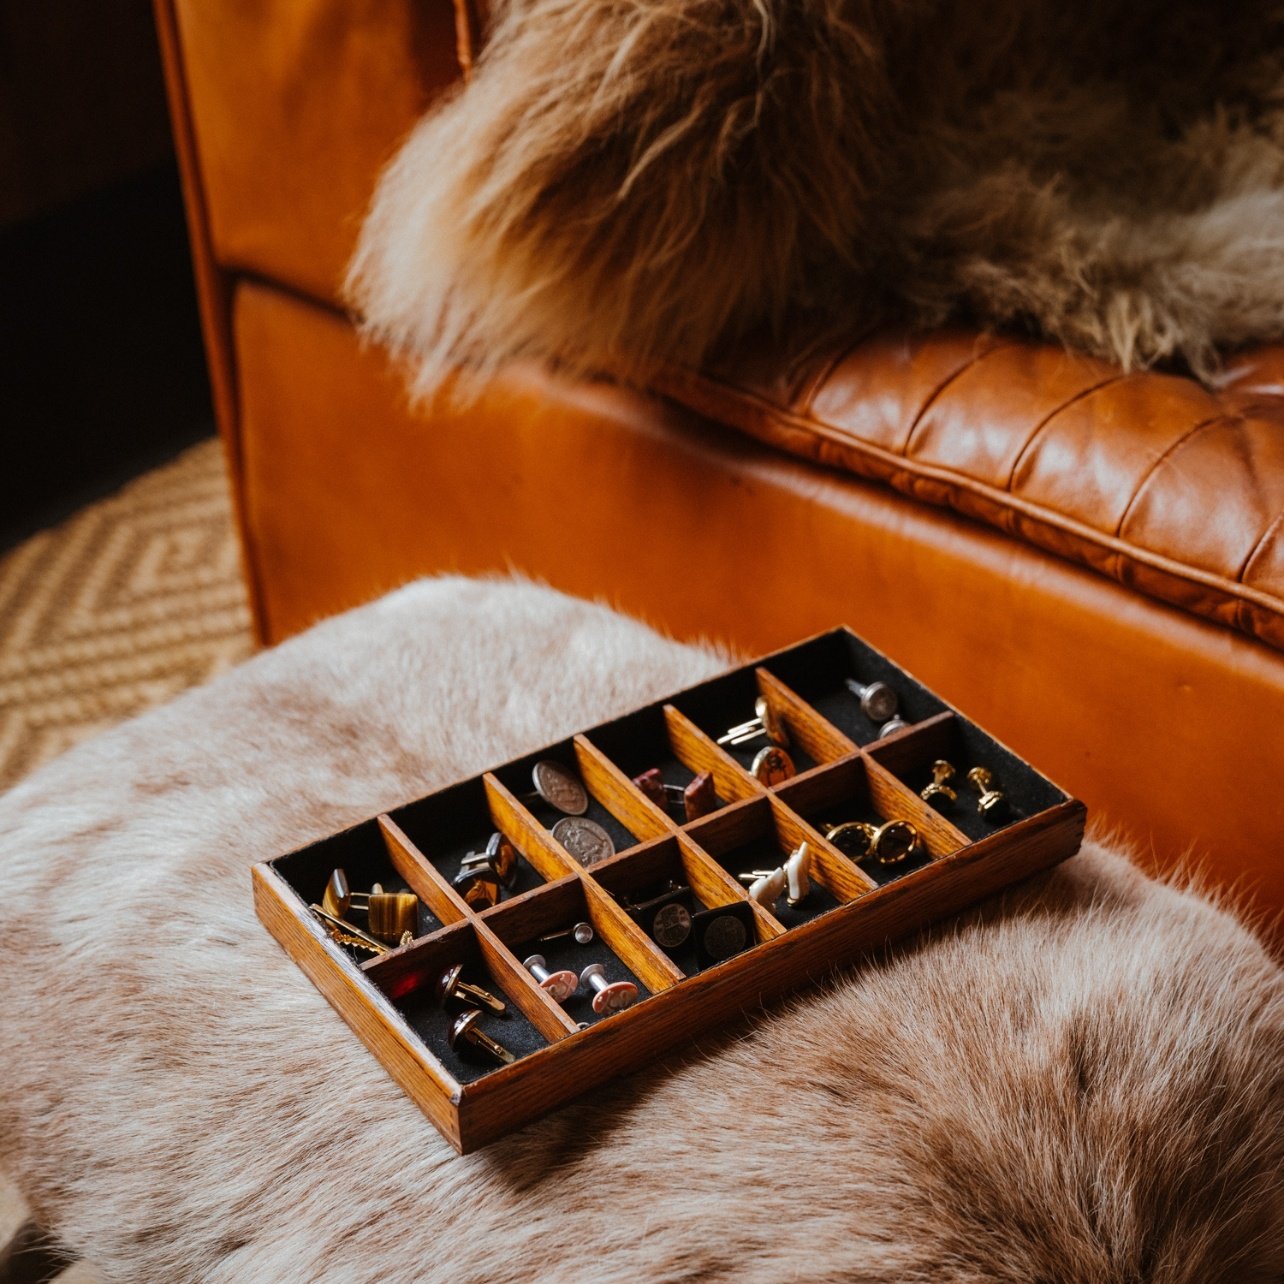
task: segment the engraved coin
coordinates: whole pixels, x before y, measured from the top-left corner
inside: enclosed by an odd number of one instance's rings
[[[744,924],[734,915],[728,914],[713,919],[706,926],[704,936],[704,950],[710,957],[720,960],[729,958],[743,949],[747,941],[747,932]]]
[[[656,942],[666,949],[674,949],[685,943],[689,937],[692,929],[692,916],[685,906],[679,903],[672,902],[659,909],[652,922],[652,935]]]
[[[532,773],[533,784],[538,795],[556,809],[570,816],[581,816],[588,810],[588,797],[580,781],[559,763],[549,760],[541,760],[535,764]]]
[[[551,831],[553,837],[573,856],[583,865],[590,866],[613,855],[616,848],[608,832],[595,822],[576,816],[569,816],[555,823]]]

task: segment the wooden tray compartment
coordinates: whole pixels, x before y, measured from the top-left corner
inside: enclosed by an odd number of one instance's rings
[[[763,735],[742,745],[717,745],[717,741],[731,729],[754,718],[756,700],[765,698],[784,724],[789,736],[787,751],[800,773],[849,753],[854,746],[841,736],[835,736],[819,717],[764,668],[749,666],[695,688],[675,698],[671,703],[709,741],[747,772],[758,753],[770,743]]]
[[[835,630],[307,847],[253,868],[256,908],[264,923],[391,1074],[459,1151],[473,1150],[617,1075],[632,1072],[659,1054],[943,915],[955,912],[1074,853],[1081,842],[1085,809],[846,630]],[[335,865],[345,866],[356,891],[370,878],[416,891],[425,904],[422,935],[406,946],[360,963],[333,941],[307,909]],[[690,958],[664,952],[622,906],[619,897],[640,896],[674,877],[690,887],[691,906],[730,907],[754,927],[744,951],[698,971]],[[486,1018],[484,1028],[519,1057],[513,1065],[491,1067],[456,1057],[444,1040],[449,1023],[431,994],[444,966],[456,963],[511,1004],[512,1018]],[[551,837],[558,815],[538,802],[523,799],[535,761],[552,757],[578,773],[593,801],[590,815],[620,837],[617,855],[586,866]],[[954,823],[917,796],[935,757],[951,753],[990,767],[1015,806],[1002,825],[970,826],[964,810]],[[560,1005],[540,988],[521,961],[534,951],[578,974],[590,961],[602,961],[612,977],[635,980],[644,993],[634,1007],[594,1021],[589,1003]],[[497,827],[519,848],[531,872],[501,903],[478,914],[450,886],[463,851],[479,848]],[[770,788],[747,770],[753,755],[716,746],[716,735],[750,716],[761,695],[785,718],[799,774]],[[922,859],[889,868],[853,862],[822,837],[823,821],[911,819],[924,838]],[[640,755],[658,754],[669,772],[712,770],[723,807],[693,823],[653,806],[630,782]],[[777,864],[804,838],[813,846],[816,893],[799,907],[755,905],[733,875],[744,869]],[[849,674],[894,685],[911,726],[881,740],[841,681]],[[537,939],[583,919],[595,927],[591,947]]]
[[[519,854],[515,886],[505,890],[505,896],[519,895],[551,879],[563,877],[569,870],[568,862],[531,839],[528,831],[484,777],[469,780],[385,814],[384,826],[413,861],[425,861],[433,867],[444,884],[451,888],[462,870],[461,860],[469,853],[483,851],[491,835],[498,830],[513,842]],[[448,914],[449,921],[457,921],[464,911],[461,904]]]
[[[423,870],[394,843],[390,841],[379,820],[374,818],[282,858],[274,863],[277,874],[289,887],[304,908],[313,903],[321,903],[329,877],[336,867],[345,870],[352,889],[365,891],[378,882],[389,892],[412,891],[420,897],[418,937],[429,934],[458,916],[449,910],[444,918],[432,910],[442,910],[440,889],[433,886],[431,895],[424,895],[429,889]],[[369,955],[345,948],[343,952],[358,962]],[[352,922],[364,928],[364,917],[354,913]]]
[[[583,737],[575,737],[528,755],[497,770],[493,776],[512,801],[541,827],[550,832],[565,815],[540,798],[530,796],[533,790],[532,769],[537,762],[547,760],[556,762],[581,779],[588,794],[589,804],[585,817],[601,826],[610,836],[618,854],[663,831],[658,821],[649,815],[650,809],[635,808],[622,802],[620,782],[613,780],[606,761],[594,753]],[[571,853],[565,853],[567,860],[575,860]]]
[[[931,766],[938,758],[951,762],[957,773],[950,785],[958,792],[957,802],[937,809],[937,813],[958,832],[962,841],[977,841],[1056,804],[1063,796],[1056,786],[970,721],[949,712],[870,749],[870,758],[880,769],[894,776],[916,797],[932,779]],[[991,821],[977,810],[978,793],[965,779],[969,769],[980,764],[992,770],[995,787],[1004,793],[1008,805],[1002,814]]]
[[[849,631],[838,629],[764,660],[762,666],[800,697],[853,746],[870,744],[880,739],[880,725],[862,711],[859,700],[844,683],[851,677],[864,685],[881,680],[897,691],[900,718],[914,725],[946,711],[949,707],[935,694]]]

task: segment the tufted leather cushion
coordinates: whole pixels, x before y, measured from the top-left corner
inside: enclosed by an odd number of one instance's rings
[[[948,506],[1131,586],[1284,649],[1284,346],[1263,347],[1231,358],[1215,391],[1187,377],[1153,372],[1131,372],[1037,342],[949,330],[919,337],[897,335],[864,341],[850,350],[788,370],[754,352],[714,373],[670,372],[661,387],[676,400],[797,456],[885,482],[922,502]]]

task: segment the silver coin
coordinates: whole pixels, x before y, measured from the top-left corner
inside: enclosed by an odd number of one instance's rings
[[[615,846],[608,832],[594,821],[571,815],[559,821],[551,828],[552,837],[583,865],[590,866],[615,854]]]
[[[652,935],[656,942],[666,949],[674,949],[685,943],[690,935],[692,927],[692,916],[685,906],[679,903],[672,902],[662,907],[656,914],[652,922]]]
[[[742,921],[733,915],[728,914],[712,919],[706,926],[703,939],[705,952],[712,958],[720,960],[729,958],[743,949],[747,941],[747,931]]]
[[[581,816],[588,810],[588,796],[581,782],[559,763],[549,760],[541,760],[535,764],[532,773],[533,784],[537,793],[554,808],[570,816]]]

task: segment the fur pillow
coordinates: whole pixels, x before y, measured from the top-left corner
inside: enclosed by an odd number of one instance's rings
[[[1284,1277],[1284,977],[1235,919],[1194,896],[1153,883],[1099,845],[967,921],[949,922],[730,1034],[709,1034],[687,1058],[652,1067],[477,1154],[457,1158],[253,917],[248,865],[713,672],[716,656],[664,641],[634,622],[543,589],[446,580],[421,584],[319,627],[173,703],[69,753],[0,800],[0,959],[6,979],[0,1058],[2,1156],[47,1227],[114,1279],[220,1282],[320,1280],[603,1281],[781,1280],[1261,1284]]]
[[[349,295],[376,336],[412,358],[425,392],[462,364],[482,376],[517,356],[643,379],[666,361],[698,365],[755,329],[788,344],[895,321],[931,325],[960,316],[984,325],[1023,325],[1128,366],[1179,357],[1207,375],[1219,346],[1284,335],[1284,12],[1275,0],[1083,0],[990,0],[512,0],[494,5],[493,35],[471,83],[429,114],[383,176],[350,271]]]

